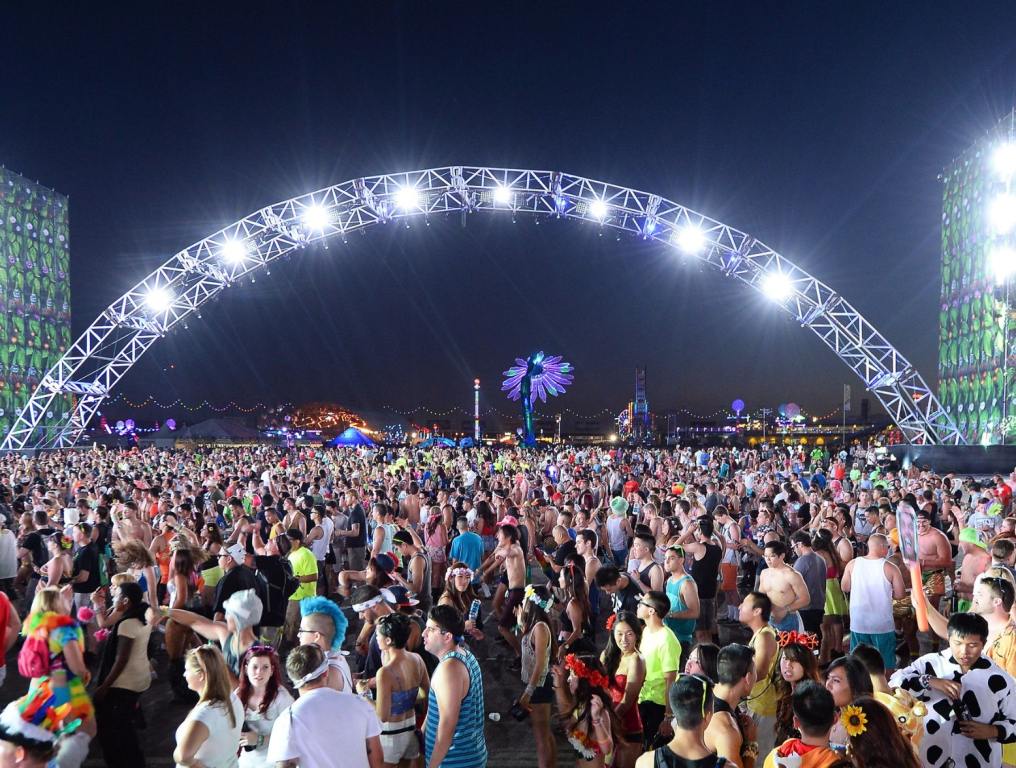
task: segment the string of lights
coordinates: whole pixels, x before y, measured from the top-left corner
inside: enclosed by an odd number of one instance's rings
[[[122,392],[109,398],[109,404],[121,403],[133,408],[157,407],[164,410],[177,409],[192,412],[206,410],[218,413],[235,412],[245,414],[260,412],[293,410],[296,406],[292,402],[278,403],[267,403],[260,401],[246,406],[233,400],[220,404],[204,400],[199,403],[185,403],[181,397],[167,403],[160,401],[156,396],[149,394],[139,401],[135,401]],[[434,418],[446,418],[456,414],[466,417],[472,416],[472,410],[459,406],[443,409],[423,405],[407,408],[384,404],[378,410],[405,416],[424,415]],[[560,413],[579,419],[597,419],[607,416],[617,416],[613,408],[604,408],[596,412],[582,413],[571,408],[563,408],[559,412],[547,413],[538,411],[534,413],[539,419],[556,418]],[[687,408],[679,408],[674,412],[700,421],[730,416],[729,408],[721,408],[709,413],[699,413]],[[505,419],[514,419],[519,414],[505,411],[493,406],[481,410],[482,415],[488,417],[495,416]],[[821,415],[815,415],[802,407],[801,414],[822,421],[837,415],[843,410],[841,404]],[[762,416],[761,410],[756,410],[756,419]]]

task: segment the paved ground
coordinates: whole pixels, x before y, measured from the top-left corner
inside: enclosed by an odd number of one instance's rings
[[[535,746],[528,722],[519,723],[512,718],[508,711],[513,701],[523,687],[519,673],[505,668],[509,653],[505,647],[488,639],[478,644],[475,650],[484,675],[485,697],[488,714],[494,712],[500,715],[500,722],[486,721],[486,734],[491,768],[531,767],[536,765]],[[141,735],[149,766],[171,766],[175,729],[185,716],[189,706],[174,701],[165,678],[165,656],[161,653],[155,656],[159,677],[141,699],[148,726]],[[8,658],[8,680],[0,689],[0,704],[4,704],[26,692],[27,682],[17,674],[16,658],[13,652]],[[562,735],[558,734],[560,766],[574,766],[574,753]],[[94,740],[90,758],[86,764],[89,768],[97,768],[104,765],[98,743]],[[731,635],[739,629],[721,626],[721,639],[724,643],[748,638]],[[600,646],[606,640],[602,629],[597,641]],[[485,605],[484,614],[488,615],[489,605]],[[491,626],[492,633],[496,635],[496,629]]]

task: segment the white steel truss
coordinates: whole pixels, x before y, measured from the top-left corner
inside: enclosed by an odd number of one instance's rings
[[[158,339],[230,285],[284,255],[308,245],[393,220],[440,213],[485,211],[581,219],[683,250],[729,276],[772,295],[768,282],[776,275],[783,290],[775,302],[813,332],[862,379],[911,443],[962,444],[965,440],[917,370],[875,328],[835,291],[751,236],[659,196],[561,172],[456,166],[359,178],[260,209],[173,256],[108,307],[47,373],[0,445],[2,451],[73,446],[105,398],[136,361]],[[56,427],[45,426],[47,412],[58,394],[75,395],[74,410]]]

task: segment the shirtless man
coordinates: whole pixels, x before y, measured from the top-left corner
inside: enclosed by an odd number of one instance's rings
[[[288,497],[284,502],[284,508],[283,527],[285,531],[291,528],[298,528],[305,537],[307,522],[305,516],[297,507],[293,497]]]
[[[518,530],[514,525],[506,524],[499,527],[496,536],[498,545],[492,554],[492,561],[504,567],[508,588],[505,595],[504,604],[498,627],[500,633],[515,653],[516,657],[521,657],[521,649],[519,640],[513,632],[516,620],[515,608],[521,604],[524,598],[525,576],[525,560],[523,552],[518,543]]]
[[[945,590],[944,576],[954,566],[949,539],[944,533],[932,527],[930,509],[919,509],[916,514],[918,537],[919,560],[924,585],[930,589],[929,601],[937,609]],[[901,506],[906,502],[901,502]]]
[[[125,504],[114,504],[110,514],[114,523],[113,530],[113,537],[120,541],[140,540],[147,547],[151,546],[153,534],[150,525],[140,518],[136,504],[132,501]]]
[[[759,580],[759,590],[768,596],[772,604],[770,622],[777,631],[804,631],[798,610],[802,608],[807,608],[810,603],[810,594],[802,575],[785,562],[787,551],[786,546],[780,541],[770,541],[765,544],[764,553],[767,568],[761,572]]]
[[[402,510],[408,519],[411,527],[415,530],[419,529],[421,502],[418,484],[414,481],[409,484],[407,491],[407,495],[400,504]]]
[[[972,528],[963,528],[960,533],[959,549],[963,556],[955,590],[959,599],[957,610],[961,612],[969,611],[976,579],[981,574],[992,564],[992,558],[987,549],[987,545],[981,541],[977,531]]]

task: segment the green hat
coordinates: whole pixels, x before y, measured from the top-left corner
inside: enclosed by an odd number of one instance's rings
[[[610,508],[613,513],[618,516],[624,516],[627,514],[629,507],[629,502],[622,497],[614,497],[610,503]]]
[[[976,545],[986,550],[988,546],[981,540],[977,530],[969,527],[966,527],[961,530],[959,538],[960,542],[964,542]]]

